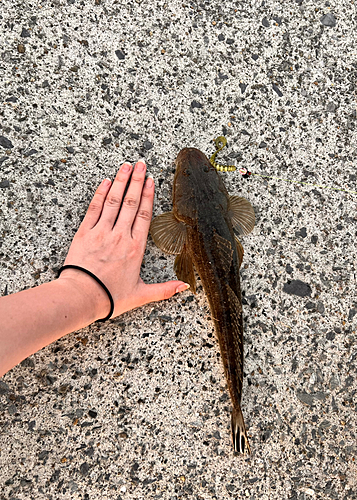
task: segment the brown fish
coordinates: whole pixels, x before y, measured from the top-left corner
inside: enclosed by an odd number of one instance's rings
[[[243,324],[239,270],[243,257],[243,247],[235,235],[234,230],[240,235],[247,234],[253,229],[255,221],[254,211],[250,203],[244,198],[236,196],[229,196],[220,175],[202,152],[194,148],[186,148],[181,150],[176,160],[176,170],[173,189],[173,211],[157,216],[152,222],[150,230],[155,244],[165,252],[176,255],[174,268],[178,278],[190,284],[191,289],[195,294],[196,288],[194,266],[200,277],[208,300],[218,339],[226,378],[233,407],[231,423],[234,450],[241,453],[250,452],[248,440],[240,404],[241,400],[243,379]]]

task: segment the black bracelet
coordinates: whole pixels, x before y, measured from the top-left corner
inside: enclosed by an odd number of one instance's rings
[[[103,322],[109,319],[112,315],[114,311],[114,302],[112,296],[110,292],[103,282],[96,276],[91,272],[86,269],[76,265],[66,265],[62,267],[61,267],[58,272],[58,277],[59,277],[63,270],[71,268],[79,270],[87,274],[93,278],[105,291],[107,294],[110,301],[111,307],[109,314],[104,318],[102,319],[96,320],[99,322]]]

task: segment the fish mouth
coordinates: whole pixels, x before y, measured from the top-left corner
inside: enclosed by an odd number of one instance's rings
[[[177,163],[185,159],[186,160],[202,160],[208,160],[204,153],[202,153],[199,149],[195,148],[183,148],[179,153],[176,159]]]

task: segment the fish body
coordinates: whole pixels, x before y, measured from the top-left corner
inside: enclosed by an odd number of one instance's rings
[[[176,160],[176,168],[173,191],[173,211],[155,218],[151,226],[151,233],[156,244],[166,252],[176,254],[175,269],[178,278],[190,284],[191,289],[195,293],[196,288],[194,267],[200,276],[209,304],[220,348],[225,374],[233,408],[232,415],[232,438],[235,451],[243,453],[250,450],[241,407],[243,375],[243,325],[239,268],[243,258],[243,249],[233,230],[246,235],[254,226],[254,212],[249,202],[243,198],[229,196],[222,180],[214,167],[202,152],[194,148],[186,148],[181,150]]]

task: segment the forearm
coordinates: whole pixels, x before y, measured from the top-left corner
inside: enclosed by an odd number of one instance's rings
[[[103,298],[100,288],[91,289],[89,293],[86,289],[67,279],[59,279],[31,289],[0,298],[0,376],[30,355],[66,334],[84,327],[100,318],[97,306]],[[87,286],[93,286],[89,281]]]

